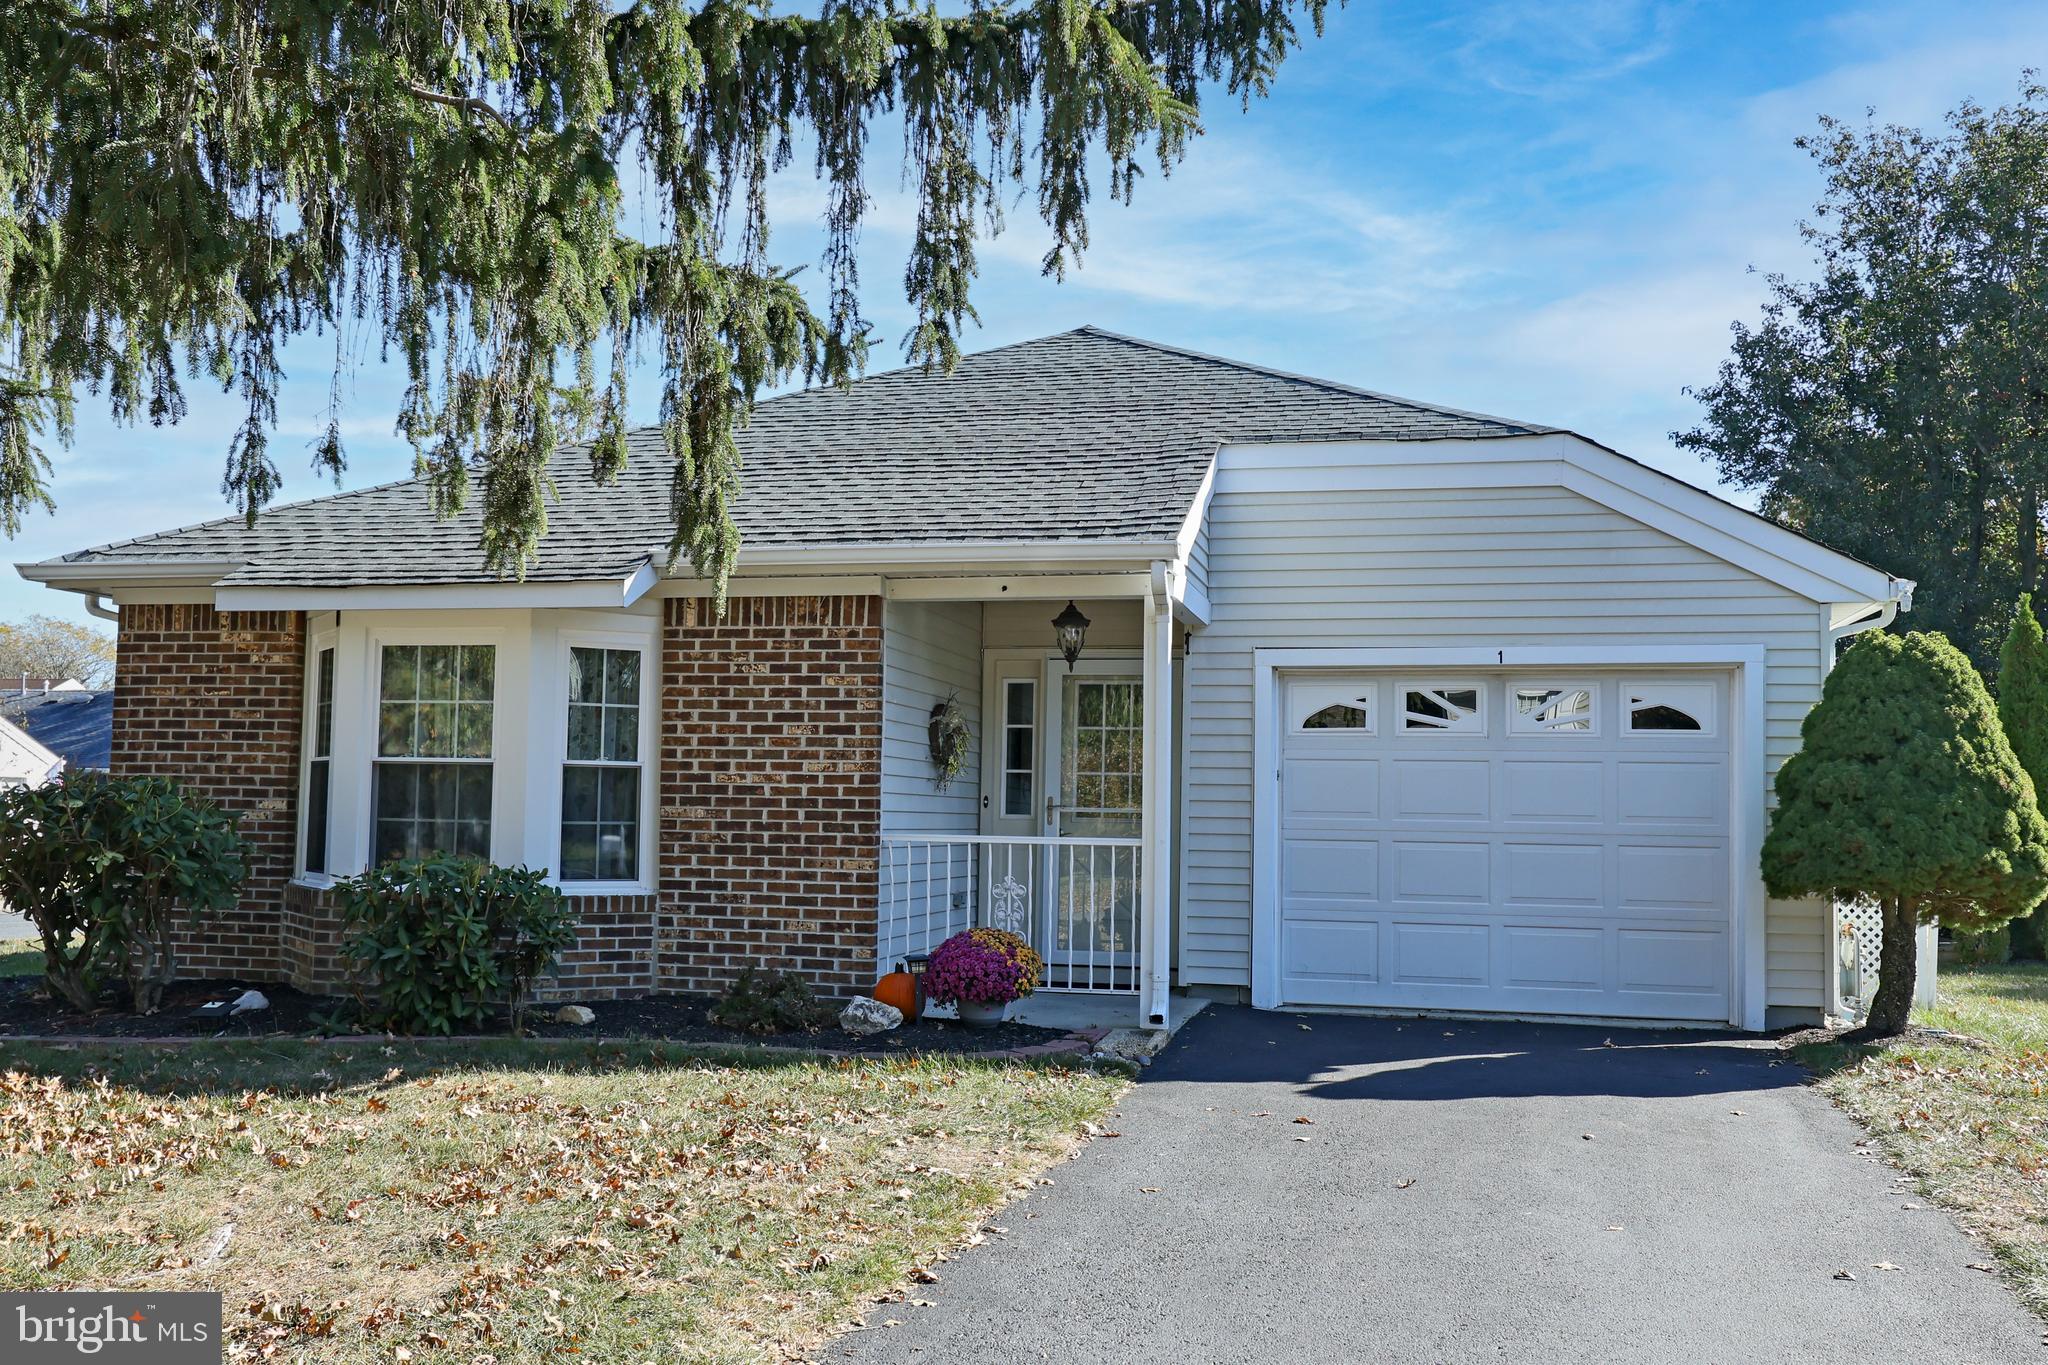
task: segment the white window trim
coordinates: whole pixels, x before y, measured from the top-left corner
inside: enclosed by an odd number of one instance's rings
[[[1573,739],[1595,738],[1601,734],[1603,717],[1603,690],[1599,683],[1582,678],[1522,677],[1510,676],[1505,688],[1504,699],[1507,733],[1512,736],[1542,737],[1551,736]],[[1559,691],[1563,692],[1584,691],[1589,698],[1588,727],[1580,729],[1526,723],[1518,704],[1517,694],[1523,690]]]
[[[1485,678],[1434,677],[1422,678],[1409,677],[1395,680],[1390,706],[1392,733],[1404,737],[1425,735],[1441,737],[1482,738],[1489,734],[1490,686]],[[1423,691],[1441,694],[1468,690],[1475,693],[1475,706],[1468,723],[1443,726],[1428,724],[1410,725],[1406,697],[1409,691]]]
[[[310,812],[309,794],[317,716],[318,663],[322,651],[334,650],[335,672],[334,712],[339,712],[345,692],[338,626],[330,615],[323,626],[308,631],[302,676],[301,715],[301,747],[297,790],[292,882],[321,890],[332,886],[336,879],[330,871],[310,872],[306,868]],[[337,735],[330,735],[329,771],[327,864],[333,868],[337,850],[335,808],[336,785],[334,777],[342,757]]]
[[[997,817],[1005,819],[1030,819],[1037,815],[1041,780],[1041,747],[1043,742],[1042,707],[1042,680],[1035,676],[999,677],[995,683],[998,699],[998,722],[997,763],[993,794]],[[1010,730],[1028,728],[1031,739],[1031,751],[1027,769],[1021,770],[1008,766]],[[1007,804],[1009,779],[1012,773],[1025,771],[1029,779],[1027,797],[1023,811],[1011,811]],[[1011,688],[1022,687],[1030,689],[1030,718],[1021,724],[1011,721],[1008,706]]]
[[[1617,691],[1617,702],[1620,715],[1620,733],[1624,738],[1647,737],[1662,742],[1684,742],[1710,740],[1718,737],[1720,698],[1712,683],[1690,679],[1652,678],[1636,680],[1624,680]],[[1701,722],[1698,730],[1659,729],[1637,729],[1632,722],[1635,709],[1631,693],[1652,694],[1648,700],[1653,705],[1667,705]],[[1705,707],[1657,700],[1654,695],[1658,690],[1668,688],[1687,693],[1705,690]]]
[[[529,834],[529,865],[549,868],[548,883],[575,897],[649,895],[655,891],[655,863],[659,840],[658,818],[660,765],[657,749],[662,695],[658,634],[651,628],[639,631],[568,629],[557,630],[550,656],[551,675],[548,686],[535,692],[546,697],[541,724],[547,728],[549,768],[540,781],[536,804],[544,816]],[[641,657],[638,752],[640,775],[638,878],[627,880],[565,880],[561,878],[562,770],[567,764],[570,651],[577,647],[636,651]]]

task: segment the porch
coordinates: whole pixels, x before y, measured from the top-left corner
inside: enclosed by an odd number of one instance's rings
[[[1154,574],[1036,575],[966,579],[888,579],[884,588],[882,810],[877,872],[877,964],[884,971],[968,928],[988,926],[1023,935],[1046,961],[1037,1009],[1100,1014],[1104,1023],[1161,1026],[1169,1021],[1172,949],[1174,662],[1184,640],[1164,566]],[[1059,649],[1052,621],[1071,601],[1089,624],[1072,660]],[[937,752],[935,728],[951,717],[970,736],[950,778]]]

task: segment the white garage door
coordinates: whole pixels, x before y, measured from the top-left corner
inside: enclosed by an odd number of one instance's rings
[[[1725,1021],[1730,971],[1729,690],[1726,673],[1390,673],[1288,674],[1283,688],[1281,802],[1281,990],[1285,1003]]]

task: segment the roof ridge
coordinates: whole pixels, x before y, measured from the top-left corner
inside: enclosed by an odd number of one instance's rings
[[[1545,434],[1563,431],[1558,427],[1417,400],[1328,379],[1115,332],[1090,324],[1086,324],[1071,331],[1086,333],[1129,345],[1198,360],[1245,372],[1260,374],[1347,395],[1367,398],[1408,408],[1415,411],[1488,422],[1532,434]]]

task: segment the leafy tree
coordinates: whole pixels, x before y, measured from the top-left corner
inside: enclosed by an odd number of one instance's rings
[[[722,584],[738,545],[727,507],[738,486],[734,434],[761,387],[790,377],[843,382],[862,366],[870,338],[855,267],[872,133],[884,115],[901,127],[903,170],[918,206],[904,284],[917,321],[904,343],[910,361],[949,368],[957,357],[981,233],[999,230],[1003,200],[1031,190],[1053,240],[1043,268],[1057,278],[1080,259],[1096,184],[1127,201],[1149,155],[1167,170],[1197,131],[1197,87],[1211,80],[1245,103],[1266,92],[1297,35],[1297,10],[1319,31],[1327,0],[972,0],[959,15],[909,0],[827,0],[818,14],[782,15],[736,0],[467,0],[11,0],[0,28],[0,527],[49,502],[40,433],[69,434],[79,388],[105,393],[116,419],[174,422],[186,411],[180,376],[202,375],[239,394],[246,414],[230,445],[223,491],[252,519],[280,487],[269,452],[284,340],[332,330],[338,395],[358,329],[372,329],[409,377],[397,423],[444,513],[480,486],[484,562],[507,573],[531,563],[546,525],[550,453],[569,435],[592,436],[589,476],[607,482],[622,469],[629,374],[642,347],[658,356],[663,427],[673,460],[671,553]],[[825,185],[822,312],[770,254],[768,176],[806,155]],[[340,425],[332,419],[313,453],[316,470],[342,470]]]
[[[1940,635],[1870,633],[1852,646],[1828,676],[1821,700],[1802,724],[1802,746],[1782,767],[1775,782],[1779,803],[1761,852],[1764,881],[1771,895],[1876,899],[1882,908],[1883,933],[1878,986],[1865,1032],[1879,1038],[1903,1031],[1910,1012],[1916,964],[1915,926],[1925,920],[1964,930],[1988,930],[2033,909],[2048,891],[2048,825],[2035,804],[2033,785],[2007,741],[1983,681],[1965,656]]]
[[[2048,492],[2048,91],[2029,80],[2015,105],[1990,112],[1965,103],[1938,134],[1893,126],[1858,129],[1824,118],[1818,135],[1799,140],[1826,177],[1815,219],[1799,229],[1816,252],[1817,279],[1769,278],[1770,299],[1756,325],[1735,324],[1731,356],[1697,396],[1706,409],[1700,425],[1673,438],[1717,463],[1725,479],[1761,491],[1762,510],[1837,547],[1916,580],[1915,618],[1948,634],[1988,672],[2003,622],[1995,605],[2042,586],[2044,497]]]
[[[2048,642],[2032,608],[2031,595],[2022,593],[2002,651],[1997,700],[2001,724],[2019,762],[2032,779],[2037,797],[2048,788]],[[2048,905],[2012,924],[2012,946],[2020,956],[2036,958],[2048,955]]]
[[[104,687],[113,681],[116,663],[115,639],[109,632],[43,615],[32,615],[20,624],[0,623],[0,689],[23,676],[78,680],[89,687]]]

